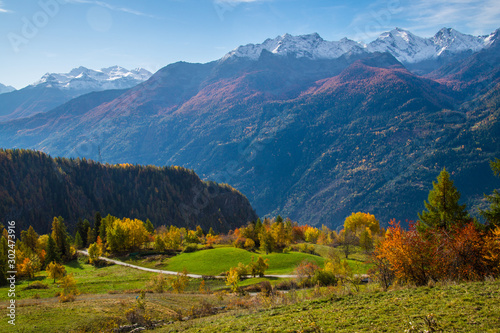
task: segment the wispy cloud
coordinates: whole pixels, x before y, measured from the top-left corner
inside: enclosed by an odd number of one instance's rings
[[[385,0],[375,0],[366,8],[358,12],[353,18],[348,28],[355,33],[354,39],[366,42],[375,38],[381,33],[399,27],[407,29],[421,36],[431,36],[441,28],[446,27],[454,28],[462,32],[478,35],[489,33],[500,27],[500,1],[496,0],[403,0],[392,2]]]
[[[115,11],[122,12],[138,16],[141,16],[154,18],[156,16],[148,14],[129,8],[114,6],[102,1],[86,0],[66,0],[71,3],[88,4],[96,5],[110,10]]]
[[[434,27],[438,26],[445,27],[465,26],[476,31],[484,33],[491,32],[492,27],[498,28],[500,24],[500,2],[496,0],[423,0],[415,2],[409,3],[403,11],[407,17],[408,21],[421,25],[426,25],[430,27]]]
[[[0,1],[0,13],[10,13],[11,11],[4,8],[4,6],[3,1]]]

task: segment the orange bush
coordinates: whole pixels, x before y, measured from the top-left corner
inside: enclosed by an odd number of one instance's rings
[[[387,263],[398,281],[405,283],[413,283],[417,285],[426,285],[430,279],[435,281],[449,279],[458,281],[465,280],[481,280],[487,275],[499,275],[500,249],[500,230],[499,239],[495,238],[495,234],[486,237],[472,222],[462,227],[456,226],[450,230],[439,228],[431,228],[419,233],[414,223],[410,223],[409,231],[404,229],[392,219],[385,238],[378,246],[375,252],[375,263]]]

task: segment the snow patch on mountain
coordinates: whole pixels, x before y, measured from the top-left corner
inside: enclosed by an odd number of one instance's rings
[[[414,63],[437,58],[446,52],[451,53],[458,53],[471,50],[475,52],[488,47],[499,37],[495,32],[486,36],[474,36],[463,34],[451,28],[443,28],[432,37],[428,38],[419,37],[404,29],[396,28],[388,32],[383,33],[375,40],[368,44],[358,42],[345,38],[339,41],[327,41],[323,39],[316,33],[307,35],[295,36],[287,34],[272,39],[268,39],[261,44],[250,44],[238,47],[224,56],[222,60],[233,57],[248,58],[256,61],[260,56],[263,50],[279,55],[288,55],[313,59],[335,59],[347,53],[376,52],[388,52],[403,63]]]
[[[38,86],[42,85],[48,87],[58,88],[62,90],[77,91],[95,91],[115,89],[125,89],[133,87],[149,79],[153,74],[142,68],[132,70],[128,70],[119,66],[108,67],[100,70],[94,70],[83,67],[76,68],[67,73],[47,73],[38,81],[31,86]]]

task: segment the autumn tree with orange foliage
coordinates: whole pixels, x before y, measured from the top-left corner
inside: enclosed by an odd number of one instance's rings
[[[463,226],[457,225],[448,230],[441,228],[433,229],[429,228],[422,232],[417,231],[415,224],[411,223],[409,230],[404,230],[399,223],[392,219],[385,238],[375,250],[374,261],[377,267],[376,271],[382,278],[380,282],[387,287],[387,277],[392,273],[398,282],[419,285],[425,285],[431,280],[475,281],[483,279],[488,276],[498,276],[500,272],[500,228],[496,229],[488,234],[485,234],[472,223]]]

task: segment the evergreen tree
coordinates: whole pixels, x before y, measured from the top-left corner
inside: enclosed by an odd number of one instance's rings
[[[102,218],[100,212],[96,212],[95,214],[94,221],[94,234],[97,235],[99,234],[100,227]]]
[[[147,231],[151,234],[155,233],[154,232],[154,227],[152,223],[149,219],[147,219],[144,225]]]
[[[217,235],[216,234],[211,226],[207,235],[213,236]]]
[[[96,240],[96,235],[94,229],[93,230],[90,226],[87,230],[86,235],[87,235],[86,237],[87,241],[86,246],[90,246],[90,244],[94,243]]]
[[[49,234],[49,237],[47,243],[46,253],[45,260],[44,262],[48,264],[54,261],[58,263],[62,262],[61,258],[61,254],[54,239],[53,239],[51,234]]]
[[[83,242],[82,237],[81,237],[79,232],[77,230],[76,236],[75,234],[75,239],[74,244],[77,249],[79,249],[83,248]]]
[[[68,241],[68,236],[65,225],[63,217],[54,217],[52,225],[52,233],[51,235],[61,255],[62,259],[67,259],[70,255],[69,251],[70,247]]]
[[[7,284],[8,259],[8,242],[6,238],[0,235],[0,286],[6,284]]]
[[[37,242],[39,237],[39,236],[34,230],[32,226],[30,225],[29,229],[26,231],[21,231],[21,240],[24,244],[31,252],[32,253],[36,253]]]
[[[426,210],[419,214],[420,220],[416,228],[421,232],[429,228],[441,228],[448,229],[456,224],[463,225],[472,220],[466,210],[466,205],[461,205],[458,203],[460,198],[460,193],[456,188],[453,183],[448,172],[444,168],[437,178],[437,182],[433,182],[433,189],[429,192],[428,201],[424,201],[424,203]]]
[[[82,238],[82,242],[83,240],[84,244],[89,244],[95,241],[95,239],[88,239],[88,229],[93,227],[91,225],[91,224],[86,218],[83,222],[82,230],[80,230],[80,235]]]
[[[489,209],[481,211],[481,215],[487,220],[491,227],[500,226],[500,193],[498,190],[494,190],[493,194],[485,196],[490,203]],[[496,176],[500,176],[500,159],[495,159],[497,160],[491,162],[491,167],[493,171]]]

